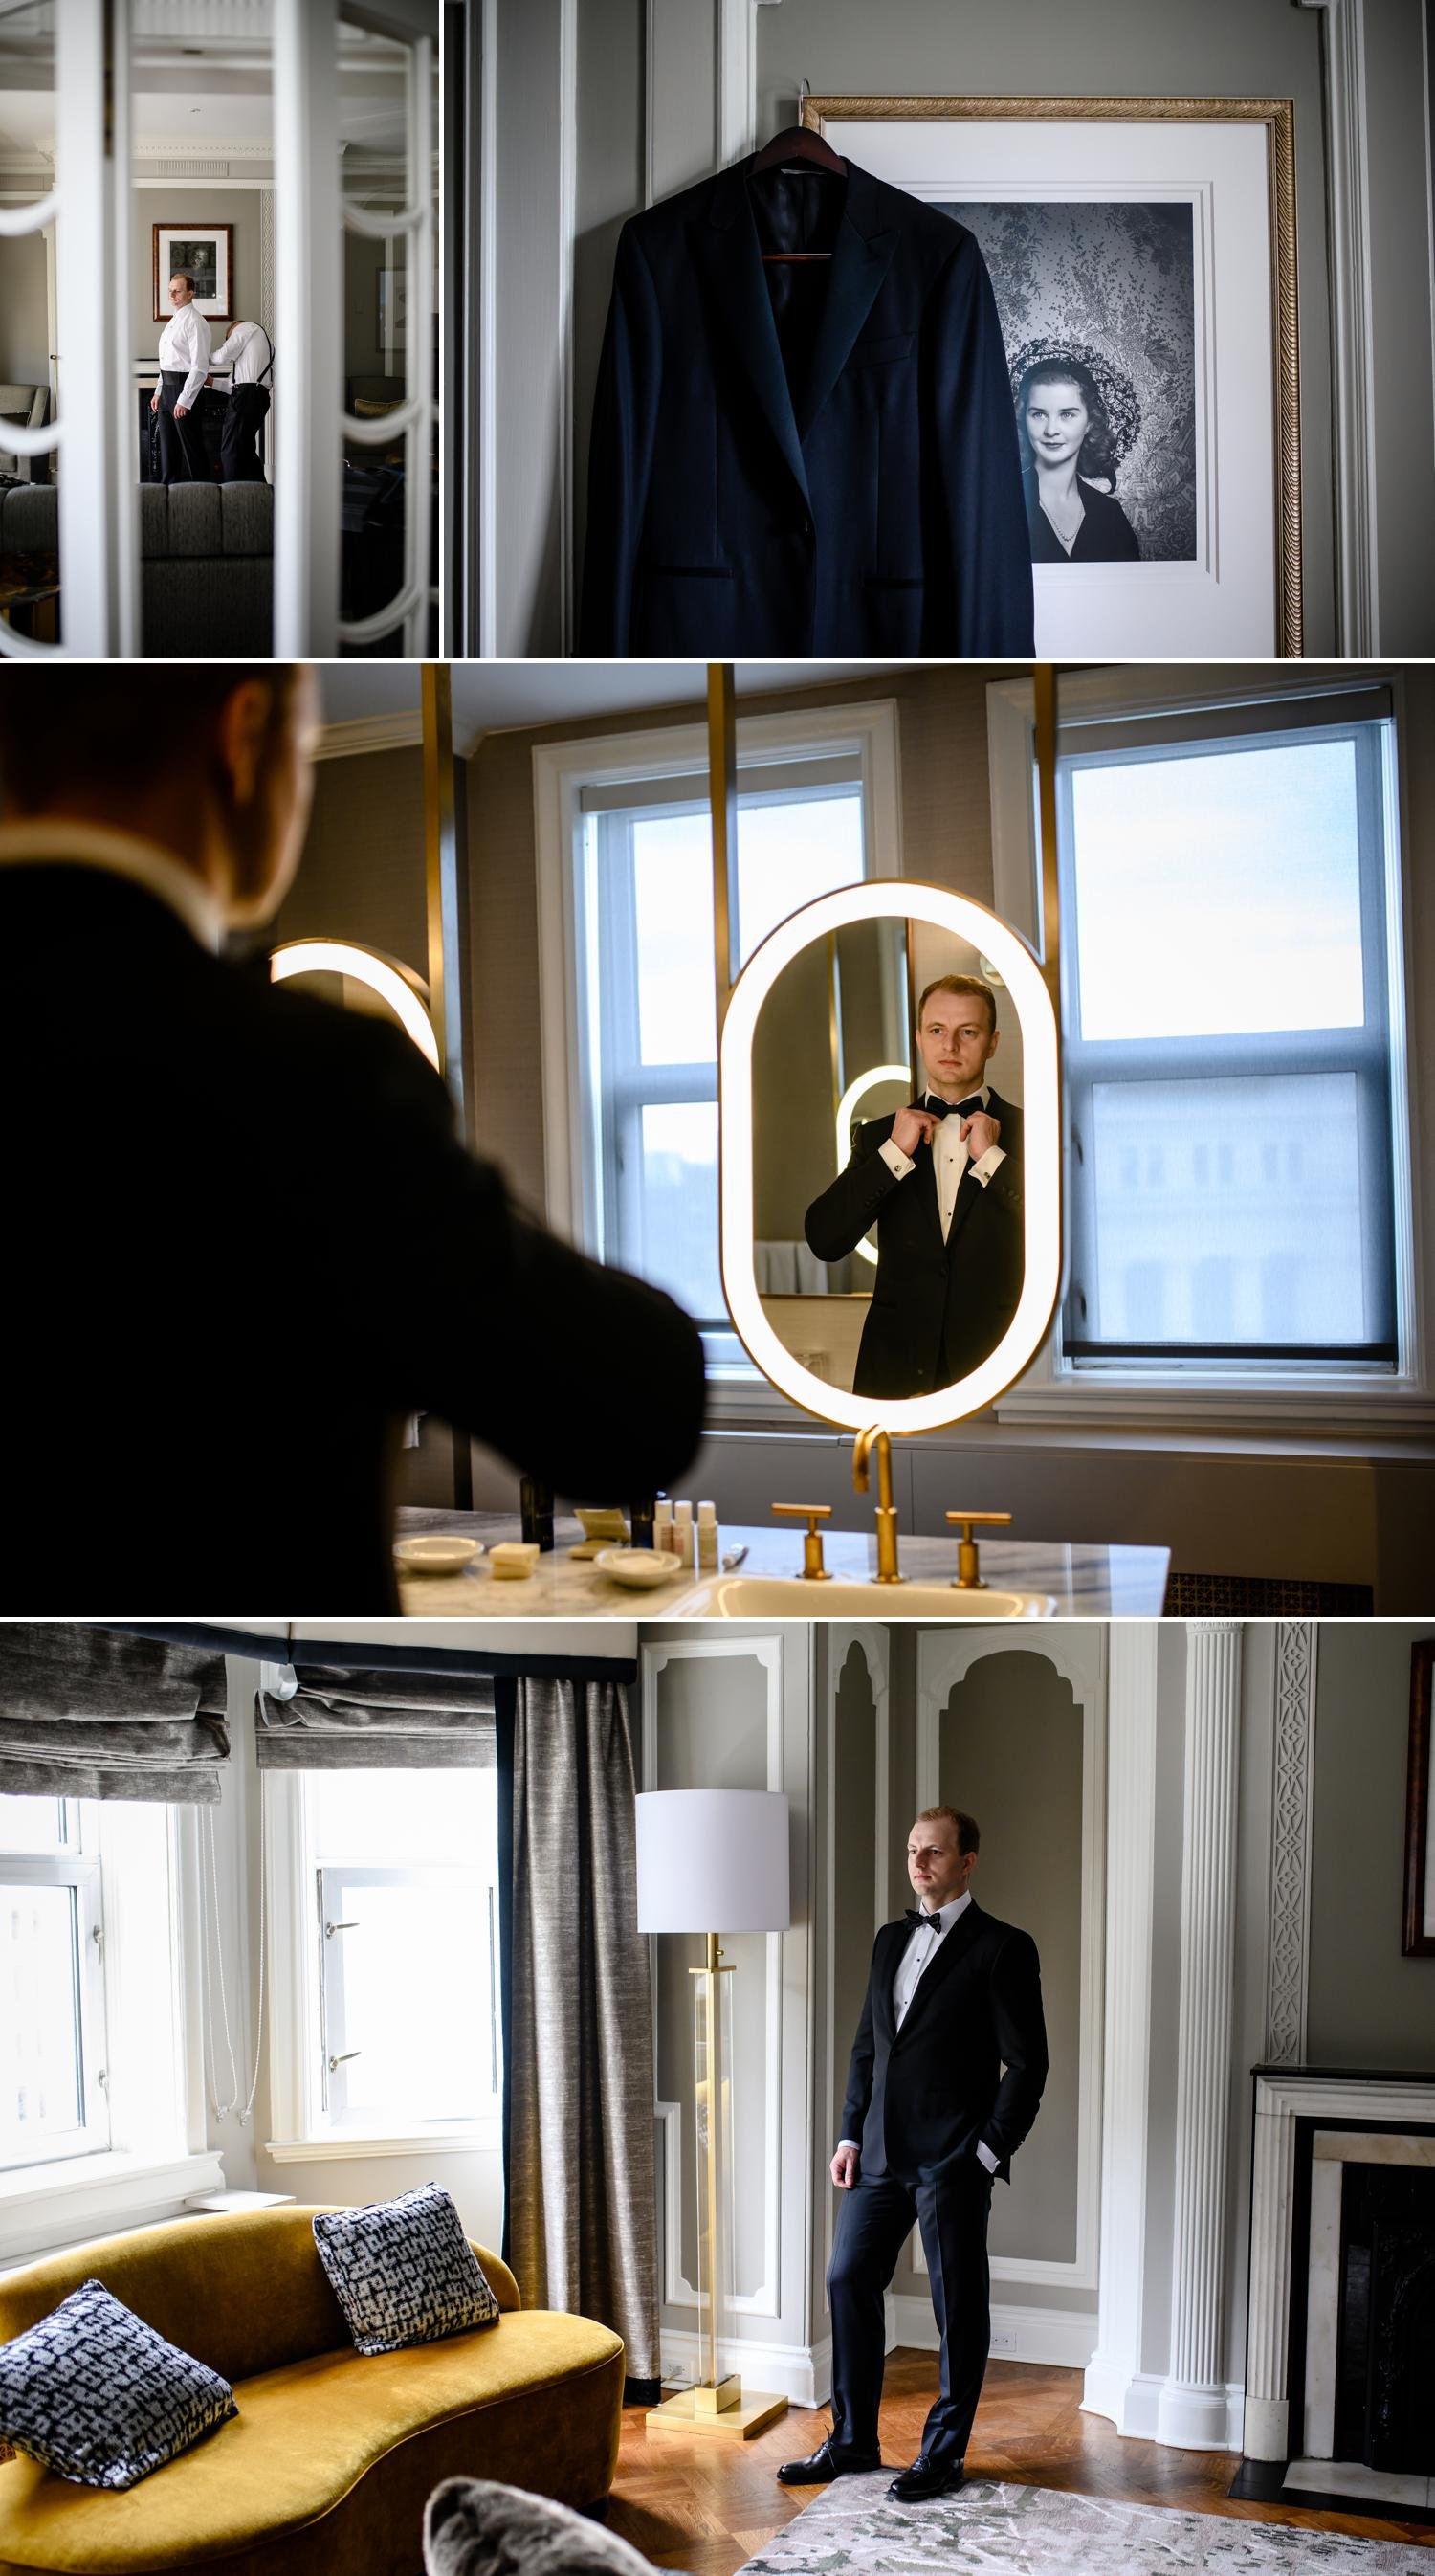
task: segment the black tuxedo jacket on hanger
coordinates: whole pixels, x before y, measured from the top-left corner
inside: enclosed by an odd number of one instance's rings
[[[912,1927],[904,1920],[885,1925],[877,1935],[861,2021],[853,2048],[839,2135],[859,2142],[862,2178],[914,2178],[920,2169],[974,2152],[981,2140],[996,2158],[999,2175],[1010,2180],[1010,2160],[1034,2124],[1046,2080],[1048,2057],[1037,1949],[1030,1935],[987,1914],[972,1901],[952,1927],[922,1975],[900,2031],[896,2026],[892,1988]]]
[[[6,1536],[0,1559],[0,1611],[19,1616],[395,1611],[391,1494],[403,1416],[430,1410],[566,1493],[597,1500],[639,1497],[682,1473],[700,1438],[705,1377],[697,1328],[660,1292],[578,1255],[519,1214],[497,1169],[462,1148],[446,1088],[403,1034],[208,954],[153,894],[90,867],[0,865],[0,1180],[8,1221],[9,1356],[0,1408]]]
[[[891,1137],[894,1115],[863,1123],[856,1131],[849,1165],[806,1211],[807,1246],[822,1261],[846,1257],[875,1222],[878,1248],[877,1272],[854,1377],[854,1392],[890,1398],[924,1395],[977,1367],[1007,1331],[1020,1297],[1024,1274],[1024,1218],[1021,1110],[990,1091],[990,1111],[999,1122],[1003,1161],[986,1185],[963,1172],[947,1239],[943,1240],[933,1154],[925,1143],[914,1149],[914,1170],[898,1181],[877,1149]]]
[[[947,215],[849,163],[847,176],[753,174],[752,157],[628,221],[620,239],[594,412],[580,652],[595,656],[870,655],[1030,656],[1034,648],[1030,549],[1008,370],[991,285],[974,236]],[[763,252],[806,240],[831,243],[825,264],[763,268]]]

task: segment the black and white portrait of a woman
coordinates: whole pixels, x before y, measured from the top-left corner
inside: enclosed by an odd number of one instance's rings
[[[1189,202],[1028,201],[950,205],[947,210],[975,234],[992,278],[1010,374],[1033,559],[1037,565],[1192,561],[1198,552],[1195,393],[1196,326],[1192,210]]]

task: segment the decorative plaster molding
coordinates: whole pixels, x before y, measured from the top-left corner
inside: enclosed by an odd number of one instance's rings
[[[320,730],[314,754],[317,759],[327,759],[395,749],[420,746],[422,741],[422,722],[420,709],[416,705],[412,711],[329,723]]]
[[[1305,2056],[1308,1975],[1317,1638],[1315,1622],[1282,1623],[1277,1630],[1270,1855],[1270,1909],[1265,2056],[1270,2064],[1300,2064]]]
[[[1299,7],[1321,10],[1325,83],[1325,160],[1334,395],[1333,418],[1337,572],[1337,652],[1348,659],[1378,651],[1379,624],[1369,163],[1364,46],[1364,0],[1296,0]]]

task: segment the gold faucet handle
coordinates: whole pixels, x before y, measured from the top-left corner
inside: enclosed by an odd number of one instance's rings
[[[817,1523],[831,1517],[832,1506],[774,1503],[771,1508],[775,1516],[807,1519],[807,1528],[804,1539],[803,1579],[814,1580],[830,1579],[824,1562],[822,1536]]]
[[[962,1532],[958,1547],[958,1571],[951,1588],[988,1588],[980,1572],[978,1547],[972,1535],[974,1528],[981,1526],[1005,1527],[1010,1525],[1012,1515],[1007,1512],[949,1511],[944,1515],[948,1523],[959,1525]]]

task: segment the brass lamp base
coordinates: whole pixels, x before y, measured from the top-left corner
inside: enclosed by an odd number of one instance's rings
[[[646,2413],[648,2430],[717,2434],[744,2440],[750,2439],[786,2414],[789,2403],[785,2396],[743,2391],[739,2378],[729,2378],[715,2389],[710,2386],[682,2390]],[[731,2399],[724,2396],[731,2389]]]

